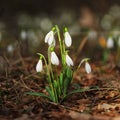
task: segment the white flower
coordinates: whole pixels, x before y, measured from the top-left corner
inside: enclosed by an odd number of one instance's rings
[[[48,33],[47,34],[45,37],[45,43],[48,43],[50,46],[54,41],[54,45],[55,43],[54,32],[52,30]]]
[[[89,63],[87,61],[85,64],[85,69],[88,74],[91,72],[91,67]]]
[[[67,47],[70,47],[72,43],[72,39],[69,33],[70,32],[65,32],[64,37],[65,35],[65,43]]]
[[[114,42],[112,38],[110,36],[107,41],[107,48],[113,48],[114,46]]]
[[[24,30],[22,30],[20,35],[22,40],[28,39],[27,38],[27,32]]]
[[[59,60],[55,52],[53,51],[51,54],[51,63],[54,65],[59,65]]]
[[[41,72],[43,68],[42,61],[41,59],[40,59],[37,64],[36,66],[36,70],[37,72]]]
[[[70,59],[69,55],[66,55],[66,64],[69,66],[73,66],[73,62],[71,58]]]
[[[14,48],[12,44],[11,44],[7,46],[7,50],[10,54],[11,53],[14,51]]]

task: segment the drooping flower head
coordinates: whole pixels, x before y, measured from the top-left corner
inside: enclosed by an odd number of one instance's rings
[[[54,32],[51,30],[50,33],[49,31],[45,37],[45,43],[48,43],[48,45],[55,44]]]
[[[68,47],[70,47],[72,43],[72,39],[66,27],[65,30],[64,36],[65,38],[64,37],[65,41],[65,45]]]
[[[109,48],[109,49],[114,47],[114,42],[112,38],[113,37],[109,37],[107,41],[107,48]]]
[[[43,68],[42,60],[40,58],[36,66],[36,70],[37,72],[41,72]]]
[[[66,64],[69,66],[73,66],[74,65],[73,61],[69,55],[67,53],[66,55]]]
[[[59,65],[59,60],[55,52],[53,50],[51,53],[51,63],[54,65]]]
[[[87,62],[85,62],[85,69],[88,74],[91,72],[91,67],[89,63]]]
[[[84,58],[80,63],[78,66],[79,69],[84,62],[85,62],[85,71],[88,73],[92,72],[91,71],[91,67],[89,63],[88,64],[88,60],[91,60],[88,58]]]

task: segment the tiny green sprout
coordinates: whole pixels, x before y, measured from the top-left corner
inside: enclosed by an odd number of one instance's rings
[[[73,79],[73,75],[76,70],[74,71],[72,68],[74,64],[72,58],[68,55],[68,51],[66,48],[66,47],[70,47],[72,43],[72,39],[69,33],[67,28],[64,29],[64,37],[62,41],[60,34],[60,31],[57,25],[55,25],[50,32],[49,31],[45,37],[45,43],[48,43],[48,53],[47,51],[48,56],[48,60],[47,61],[43,54],[39,53],[37,53],[39,56],[40,57],[37,64],[36,65],[36,71],[38,72],[42,72],[43,68],[43,61],[45,65],[44,69],[46,69],[46,73],[45,73],[47,77],[46,80],[48,80],[48,84],[45,88],[48,94],[49,95],[47,95],[43,93],[31,92],[27,92],[27,94],[38,96],[41,96],[48,99],[49,100],[56,103],[60,103],[64,100],[69,96],[74,93],[81,92],[85,91],[80,89],[80,88],[76,90],[76,89],[70,92],[69,93],[68,89]],[[83,64],[85,61],[85,69],[87,73],[89,73],[91,72],[91,68],[89,62],[88,64],[89,58],[86,58],[82,60],[78,66],[78,70],[80,68],[81,64]],[[55,40],[54,36],[57,35],[59,43],[60,48],[60,52],[61,62],[60,62],[58,57],[55,51]],[[55,72],[53,68],[54,68],[59,65],[61,66],[61,70],[59,74]],[[55,65],[54,67],[52,66]]]

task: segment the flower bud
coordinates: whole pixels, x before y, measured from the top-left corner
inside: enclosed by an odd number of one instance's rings
[[[73,62],[71,58],[70,58],[68,54],[66,56],[66,64],[69,66],[73,66]]]
[[[91,72],[91,67],[89,63],[87,62],[85,62],[85,69],[88,74]]]
[[[51,54],[51,63],[54,65],[59,65],[59,60],[55,52],[53,51]]]
[[[36,66],[36,70],[37,72],[41,72],[43,68],[42,60],[40,58]]]
[[[65,35],[65,45],[68,47],[70,47],[72,43],[72,39],[69,33],[70,32],[65,32],[64,37]]]
[[[54,32],[52,30],[48,33],[47,34],[45,37],[45,43],[48,43],[50,46],[53,42],[55,44]]]

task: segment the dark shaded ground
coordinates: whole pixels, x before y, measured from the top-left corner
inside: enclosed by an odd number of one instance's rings
[[[17,60],[10,59],[6,59],[8,58],[4,57],[5,59],[3,62],[5,66],[6,67],[3,67],[8,69],[1,70],[0,81],[0,120],[36,120],[46,120],[48,119],[53,120],[57,120],[61,119],[66,120],[119,120],[120,118],[120,80],[119,82],[120,76],[120,67],[116,66],[113,62],[110,62],[105,65],[102,65],[98,60],[97,64],[96,62],[91,63],[92,69],[92,73],[86,75],[85,71],[84,70],[84,66],[74,75],[74,79],[72,85],[71,83],[70,89],[74,89],[74,83],[78,83],[82,88],[87,89],[93,87],[92,90],[81,93],[78,93],[71,96],[65,101],[60,105],[57,105],[46,100],[40,97],[35,97],[28,95],[24,93],[28,91],[45,92],[44,88],[47,83],[43,75],[36,74],[35,69],[35,65],[37,61],[33,58],[29,57],[30,58],[24,58],[20,57],[19,56]],[[100,87],[97,89],[94,86]]]

